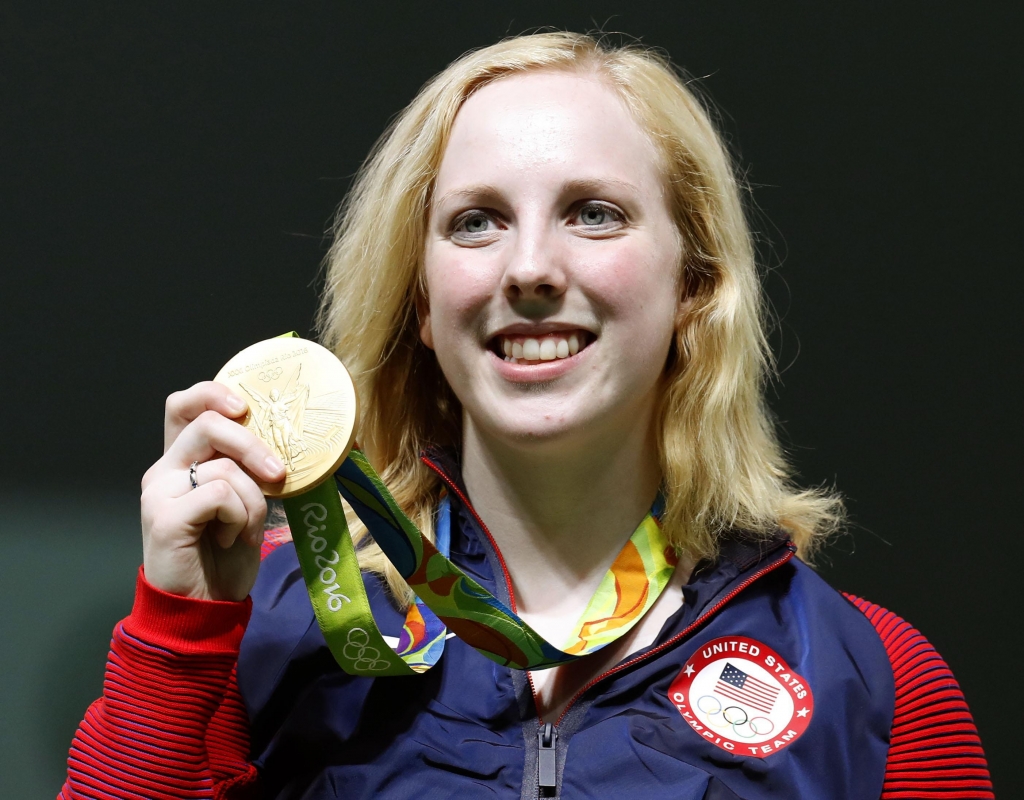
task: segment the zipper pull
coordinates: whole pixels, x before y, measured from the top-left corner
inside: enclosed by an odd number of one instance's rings
[[[544,723],[538,733],[538,785],[543,794],[548,794],[543,790],[556,789],[556,751],[557,731],[553,723]]]

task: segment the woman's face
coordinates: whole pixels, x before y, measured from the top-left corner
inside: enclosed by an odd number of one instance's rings
[[[441,367],[478,434],[515,446],[623,433],[630,427],[650,425],[661,377],[680,310],[679,283],[680,243],[670,212],[657,152],[616,93],[595,77],[551,71],[504,78],[477,91],[458,112],[441,165],[430,210],[424,263],[429,300],[420,310],[421,340],[435,351]]]

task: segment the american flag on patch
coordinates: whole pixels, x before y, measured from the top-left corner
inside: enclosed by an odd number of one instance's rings
[[[745,704],[765,713],[770,713],[781,688],[756,679],[731,664],[727,662],[715,688],[716,693]]]

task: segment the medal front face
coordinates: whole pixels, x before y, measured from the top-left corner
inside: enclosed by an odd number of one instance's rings
[[[265,496],[279,498],[291,497],[319,484],[338,468],[352,447],[357,410],[355,389],[347,370],[330,351],[309,340],[282,337],[263,341],[242,350],[221,369],[214,380],[227,386],[249,403],[249,411],[243,421],[243,425],[264,441],[286,465],[286,479],[279,484],[260,484]]]

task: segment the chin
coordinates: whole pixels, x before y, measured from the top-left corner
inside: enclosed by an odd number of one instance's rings
[[[607,426],[608,416],[584,412],[577,403],[565,403],[571,407],[571,412],[561,409],[552,409],[550,399],[537,398],[537,402],[516,409],[516,413],[482,419],[478,416],[469,422],[487,438],[513,448],[543,451],[549,448],[560,448],[571,447],[574,443],[583,444]]]

